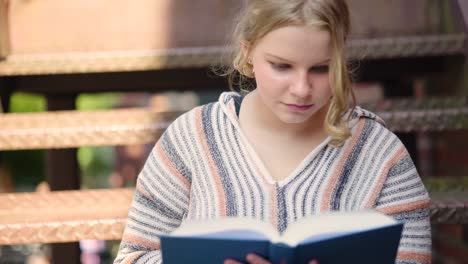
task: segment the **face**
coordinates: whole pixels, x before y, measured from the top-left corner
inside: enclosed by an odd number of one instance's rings
[[[312,121],[324,121],[315,119],[319,117],[323,119],[325,115],[318,113],[323,113],[330,101],[332,94],[329,81],[330,47],[330,35],[328,31],[320,30],[309,27],[299,27],[290,26],[280,28],[270,32],[260,40],[250,53],[257,85],[254,95],[257,104],[264,107],[272,116],[287,124],[297,124]]]

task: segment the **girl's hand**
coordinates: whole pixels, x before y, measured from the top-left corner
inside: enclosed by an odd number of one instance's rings
[[[270,264],[272,263],[255,254],[248,254],[246,257],[247,260],[249,264]],[[241,264],[243,263],[230,259],[226,259],[224,262],[224,264]],[[314,260],[310,260],[308,264],[319,264],[318,261]],[[284,264],[286,264],[285,262]]]

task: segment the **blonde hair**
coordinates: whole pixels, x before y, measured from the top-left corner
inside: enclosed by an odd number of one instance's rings
[[[253,77],[253,65],[248,61],[249,53],[258,42],[262,38],[270,32],[276,29],[287,26],[309,26],[329,31],[331,38],[332,55],[330,65],[330,84],[333,96],[325,120],[324,126],[327,132],[332,138],[330,145],[338,147],[351,135],[343,114],[348,110],[350,101],[355,105],[355,98],[351,86],[350,75],[345,61],[346,41],[350,31],[350,21],[348,7],[345,0],[249,0],[238,18],[236,26],[232,35],[230,60],[231,64],[223,70],[222,75],[228,76],[230,88],[234,90],[235,85],[240,87],[241,92],[245,92],[250,86]],[[242,52],[242,45],[247,45],[248,53]]]

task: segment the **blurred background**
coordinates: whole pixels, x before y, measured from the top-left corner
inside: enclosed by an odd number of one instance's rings
[[[211,67],[220,62],[234,17],[245,2],[238,0],[142,0],[138,1],[122,0],[67,1],[55,0],[0,0],[0,94],[2,115],[42,113],[57,111],[84,111],[98,115],[105,110],[136,108],[160,112],[183,112],[197,105],[217,100],[218,94],[229,89],[225,80],[210,71]],[[462,198],[451,217],[466,215],[453,221],[449,217],[433,223],[433,249],[434,263],[468,263],[467,191],[468,187],[468,78],[466,32],[468,20],[468,0],[349,0],[353,29],[348,51],[358,103],[382,115],[408,148],[427,188],[435,196],[447,194]],[[29,142],[7,147],[9,130],[21,125],[8,125],[0,121],[0,162],[0,193],[44,192],[59,190],[84,190],[134,187],[137,175],[155,142],[142,144],[84,143],[80,146],[50,147],[45,146],[25,147]],[[0,247],[0,263],[111,263],[118,248],[119,240],[83,240],[72,243],[44,243],[5,245]],[[67,123],[87,122],[71,118]],[[80,129],[75,132],[79,139]]]

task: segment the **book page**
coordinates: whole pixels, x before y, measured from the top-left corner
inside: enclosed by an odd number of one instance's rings
[[[246,231],[254,231],[259,233],[271,240],[279,240],[279,235],[276,229],[271,224],[253,219],[245,218],[220,218],[222,219],[204,220],[191,220],[183,222],[180,227],[171,234],[173,236],[196,236],[218,233],[220,237],[224,234],[234,234],[234,232],[239,232],[232,237],[239,237],[245,234],[245,238],[250,238],[253,234]]]
[[[333,235],[332,233],[340,234],[368,230],[391,225],[397,223],[397,221],[390,217],[374,211],[360,211],[356,212],[332,212],[306,218],[300,220],[290,225],[281,238],[281,241],[289,245],[294,246],[307,238],[320,235],[326,238],[325,234]]]

